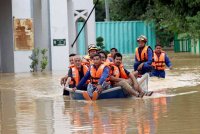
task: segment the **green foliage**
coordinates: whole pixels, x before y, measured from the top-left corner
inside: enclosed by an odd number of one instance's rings
[[[104,0],[99,0],[99,1],[95,9],[95,17],[96,21],[104,21],[106,15],[105,14],[105,4]],[[95,4],[97,0],[94,0],[94,2]]]
[[[46,55],[46,52],[49,50],[45,49],[43,49],[41,50],[42,58],[40,62],[41,73],[43,71],[44,71],[48,63],[48,59]]]
[[[31,56],[28,57],[32,60],[30,67],[31,69],[31,72],[37,72],[37,67],[39,62],[38,58],[39,60],[39,50],[40,49],[37,48],[33,49],[32,53],[33,52]]]
[[[97,37],[96,40],[97,43],[96,44],[102,51],[105,47],[103,41],[104,41],[103,37]]]
[[[31,57],[30,55],[29,57],[32,61],[30,66],[31,70],[31,72],[37,72],[38,70],[39,58],[39,54],[40,50],[38,48],[34,48],[36,49],[33,49]],[[46,55],[46,52],[49,50],[45,49],[42,49],[41,51],[42,57],[40,63],[41,72],[42,70],[43,72],[46,67],[48,63],[48,59]]]
[[[112,0],[110,7],[111,7],[110,10],[111,20],[119,21],[140,20],[144,20],[148,22],[155,22],[156,27],[156,34],[158,42],[159,42],[163,45],[167,45],[173,40],[174,34],[175,33],[186,33],[192,37],[198,38],[200,34],[200,0],[168,0],[170,1],[164,0],[142,0],[144,1],[138,0]]]

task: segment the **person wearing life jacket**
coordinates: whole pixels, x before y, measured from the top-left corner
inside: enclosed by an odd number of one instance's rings
[[[83,92],[83,97],[87,100],[96,100],[101,92],[101,91],[106,89],[109,88],[109,67],[102,63],[101,56],[102,55],[97,54],[93,55],[93,64],[90,66],[89,70],[80,82],[74,89],[74,90],[82,88],[80,87],[85,84],[87,80],[91,79],[90,80],[90,83],[88,84],[87,91],[85,92]]]
[[[106,53],[104,52],[106,51],[100,51],[97,53],[101,55],[101,58],[102,62],[106,64],[106,65],[110,65],[111,62],[110,61],[107,57]]]
[[[74,58],[74,64],[72,64],[69,68],[67,79],[63,84],[67,84],[65,85],[68,86],[71,88],[73,88],[78,85],[81,79],[82,79],[89,69],[88,68],[86,65],[82,64],[80,56],[76,55]],[[87,86],[88,85],[84,85],[79,89],[82,90],[86,90]],[[63,94],[64,95],[69,95],[68,91],[66,89]]]
[[[88,46],[88,55],[87,55],[84,57],[83,58],[82,62],[88,66],[89,67],[92,63],[93,65],[92,56],[97,53],[98,49],[94,44],[92,44]]]
[[[142,75],[146,73],[151,71],[152,69],[151,63],[152,64],[153,51],[151,47],[146,45],[147,41],[147,38],[143,35],[142,35],[138,37],[137,40],[139,46],[136,48],[135,53],[134,69],[134,71],[138,71],[139,74]]]
[[[69,60],[70,66],[74,64],[74,57],[77,55],[73,53],[69,55]],[[66,75],[66,76],[61,78],[60,83],[60,84],[65,86],[66,82],[68,78],[68,75]],[[63,95],[66,94],[64,95],[69,95],[69,92],[67,90],[63,90]]]
[[[119,51],[115,48],[111,48],[110,51],[110,52],[107,56],[109,61],[112,62],[113,62],[113,60],[114,54],[118,52]]]
[[[131,95],[139,97],[143,98],[142,97],[145,95],[151,95],[153,92],[146,94],[144,93],[142,89],[139,85],[136,78],[135,78],[134,74],[125,69],[122,63],[122,55],[120,53],[116,53],[114,56],[114,61],[112,66],[111,64],[110,79],[110,80],[112,84],[112,86],[120,86],[124,89]]]
[[[157,44],[155,48],[153,59],[153,61],[152,65],[154,69],[152,71],[150,75],[151,76],[153,76],[161,78],[165,78],[165,71],[166,65],[170,70],[172,69],[172,65],[169,58],[165,52],[163,51],[162,50],[162,46],[159,44]]]

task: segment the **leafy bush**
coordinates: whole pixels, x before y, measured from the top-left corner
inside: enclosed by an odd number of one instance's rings
[[[32,60],[30,67],[31,69],[31,72],[37,72],[37,67],[39,62],[38,58],[39,60],[39,50],[40,49],[36,48],[32,50],[34,51],[33,52],[31,56],[28,57]]]
[[[45,70],[48,63],[48,59],[46,55],[46,52],[49,50],[45,49],[43,49],[41,50],[42,58],[40,62],[41,64],[40,63],[41,72]]]

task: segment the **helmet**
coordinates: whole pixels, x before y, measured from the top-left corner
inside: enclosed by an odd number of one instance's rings
[[[91,50],[98,50],[98,49],[94,44],[90,44],[88,47],[88,52]]]
[[[147,37],[143,35],[140,35],[137,39],[137,41],[142,41],[147,42]]]

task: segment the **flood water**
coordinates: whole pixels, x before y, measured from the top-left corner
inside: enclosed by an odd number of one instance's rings
[[[72,101],[67,97],[62,97],[62,88],[59,84],[59,80],[66,72],[50,72],[31,74],[33,73],[7,74],[0,74],[0,134],[66,134],[70,133],[79,134],[92,134],[90,133],[101,134],[103,133],[108,134],[122,134],[126,133],[135,134],[167,134],[171,133],[182,134],[199,134],[200,130],[200,61],[200,57],[191,55],[187,53],[176,53],[168,52],[174,66],[174,70],[167,70],[167,74],[166,79],[150,78],[149,86],[149,90],[160,91],[149,97],[145,97],[142,99],[132,99],[100,100],[92,103],[85,101]]]

